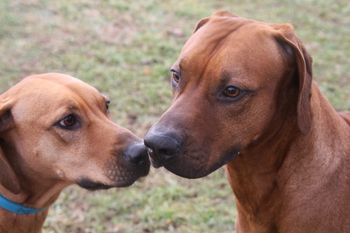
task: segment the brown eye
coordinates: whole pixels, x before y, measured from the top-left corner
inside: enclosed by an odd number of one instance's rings
[[[180,80],[180,78],[177,74],[173,73],[172,76],[172,78],[177,84]]]
[[[172,76],[172,81],[176,83],[179,83],[180,79],[180,75],[179,74],[176,70],[172,69],[171,68]]]
[[[78,128],[79,128],[80,124],[77,117],[73,114],[69,114],[59,121],[57,125],[61,128],[63,129],[70,130],[74,130]]]
[[[229,86],[225,88],[223,93],[226,97],[235,98],[239,96],[240,96],[241,92],[242,91],[238,88],[234,86]]]
[[[106,110],[108,111],[109,110],[110,100],[106,100],[105,105],[106,103]]]

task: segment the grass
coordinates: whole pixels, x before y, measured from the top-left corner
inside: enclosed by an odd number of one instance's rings
[[[226,1],[172,0],[167,1],[153,0],[136,1],[116,0],[97,1],[89,0],[62,0],[58,1],[40,0],[1,0],[0,8],[0,91],[4,91],[23,77],[30,74],[55,71],[71,74],[93,85],[110,96],[112,100],[112,115],[116,122],[131,129],[141,137],[171,102],[168,69],[175,60],[182,46],[192,31],[197,21],[219,9],[225,9],[243,16],[276,23],[289,22],[293,24],[314,59],[314,72],[321,89],[338,109],[350,110],[350,77],[349,68],[350,46],[350,5],[348,0],[327,1],[321,0],[274,1],[270,0],[262,1],[255,0],[245,1],[230,0]],[[232,193],[226,181],[224,171],[220,170],[205,178],[198,180],[187,180],[179,178],[162,169],[151,172],[150,176],[130,188],[90,193],[76,187],[67,188],[52,208],[45,225],[45,233],[68,233],[128,233],[195,232],[218,233],[234,232],[235,209]]]

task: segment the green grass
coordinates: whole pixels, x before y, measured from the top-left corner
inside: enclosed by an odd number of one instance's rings
[[[228,1],[171,0],[167,1],[155,0],[133,1],[111,0],[102,1],[84,0],[62,0],[58,1],[40,0],[1,0],[0,8],[0,91],[4,91],[23,77],[30,74],[55,71],[71,74],[95,86],[112,98],[112,115],[116,122],[131,129],[141,137],[171,102],[168,70],[199,19],[209,15],[216,10],[225,9],[242,16],[278,23],[289,22],[293,24],[314,59],[314,68],[315,78],[323,91],[338,109],[350,109],[350,74],[349,70],[350,44],[350,5],[348,0],[329,1],[323,0],[274,1],[270,0],[262,1],[255,0],[245,1],[232,0]],[[130,188],[90,193],[76,187],[71,187],[64,191],[52,209],[45,225],[45,232],[100,233],[195,232],[218,233],[234,232],[235,207],[231,190],[227,184],[223,170],[218,171],[207,177],[199,180],[184,180],[162,169],[152,171],[150,176]]]

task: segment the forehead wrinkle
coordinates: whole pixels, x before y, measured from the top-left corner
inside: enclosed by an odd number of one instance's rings
[[[237,30],[242,26],[248,23],[248,20],[244,20],[233,18],[220,18],[215,17],[207,23],[194,33],[186,43],[181,52],[182,54],[186,54],[190,50],[191,54],[194,46],[198,54],[206,53],[204,54],[208,53],[203,51],[210,51],[209,56],[215,49],[220,41]]]
[[[234,68],[230,70],[223,68],[219,76],[220,80],[219,83],[219,87],[221,88],[227,85],[238,85],[239,88],[247,89],[256,90],[258,89],[258,85],[257,82],[251,79],[240,69],[236,69]]]
[[[210,38],[205,34],[208,33],[206,29],[199,32],[202,33],[196,37],[194,33],[193,41],[189,41],[189,45],[184,48],[183,54],[179,64],[183,67],[189,66],[191,64],[195,64],[197,63],[192,61],[203,61],[198,63],[202,66],[193,70],[200,70],[200,73],[194,74],[197,78],[197,85],[205,75],[210,67],[209,64],[216,56],[221,50],[223,46],[230,36],[231,35],[238,30],[243,26],[246,25],[246,22],[241,22],[230,30],[224,32],[219,35],[210,31]],[[199,48],[192,46],[193,44],[198,45],[197,41],[202,35],[206,36],[204,42],[205,41],[209,41],[205,44],[201,44]],[[209,46],[208,44],[214,44],[213,46]],[[193,55],[188,55],[193,52]],[[204,53],[203,50],[207,50]],[[193,51],[197,51],[194,54]]]
[[[272,76],[279,70],[283,61],[280,56],[277,43],[271,38],[269,28],[263,24],[254,23],[247,25],[243,33],[233,34],[226,40],[228,46],[223,46],[217,53],[221,58],[219,63],[215,65],[230,72],[232,77],[240,76],[247,81],[252,78],[250,74]],[[258,41],[262,46],[254,46]],[[264,64],[262,67],[255,64]],[[263,61],[260,60],[264,57]],[[271,69],[267,69],[268,66]]]
[[[92,116],[96,116],[100,113],[102,113],[102,106],[105,106],[106,100],[103,96],[104,95],[82,95],[82,93],[78,93],[74,91],[73,87],[71,90],[75,100],[77,101],[79,111],[83,113],[90,123],[91,119],[92,121]]]
[[[60,85],[68,89],[75,97],[73,98],[81,100],[79,102],[84,104],[89,107],[93,105],[100,106],[100,105],[104,106],[105,103],[108,98],[100,93],[98,90],[91,86],[77,79],[78,80],[74,80],[63,83],[57,83],[57,85]]]
[[[81,81],[71,80],[60,82],[54,79],[38,78],[41,82],[44,81],[50,82],[53,90],[56,91],[51,95],[58,95],[54,98],[59,101],[57,104],[61,105],[65,105],[68,110],[68,108],[72,109],[72,108],[76,109],[90,120],[89,117],[90,114],[97,114],[96,107],[101,111],[101,106],[105,106],[105,99],[96,89]]]

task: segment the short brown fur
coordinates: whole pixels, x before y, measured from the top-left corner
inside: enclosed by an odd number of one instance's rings
[[[0,194],[13,201],[29,207],[40,208],[48,208],[58,197],[64,187],[76,183],[82,186],[89,184],[88,188],[101,187],[105,188],[131,185],[136,179],[147,174],[149,169],[149,163],[138,166],[129,163],[123,156],[123,152],[131,143],[138,143],[142,141],[129,131],[117,125],[111,121],[106,107],[107,101],[96,89],[77,79],[66,75],[51,73],[27,77],[4,93],[0,95]],[[48,213],[48,209],[38,214],[24,215],[18,215],[0,208],[0,233],[40,233],[44,221]],[[80,126],[73,130],[65,130],[58,125],[62,118],[70,114],[74,114],[79,117]]]
[[[235,195],[238,213],[237,226],[237,233],[304,233],[308,232],[329,233],[350,232],[350,125],[350,115],[346,113],[338,113],[320,92],[316,83],[312,81],[312,62],[311,58],[289,24],[270,24],[238,17],[226,12],[219,12],[199,22],[194,33],[185,44],[177,61],[172,68],[177,75],[173,81],[174,91],[174,99],[171,106],[151,129],[149,135],[164,134],[169,131],[181,139],[181,153],[168,160],[164,160],[161,153],[151,153],[153,160],[166,161],[162,164],[169,170],[180,176],[191,178],[203,177],[226,163],[229,182]],[[239,86],[241,90],[250,90],[239,100],[221,97],[223,88],[229,85]]]

